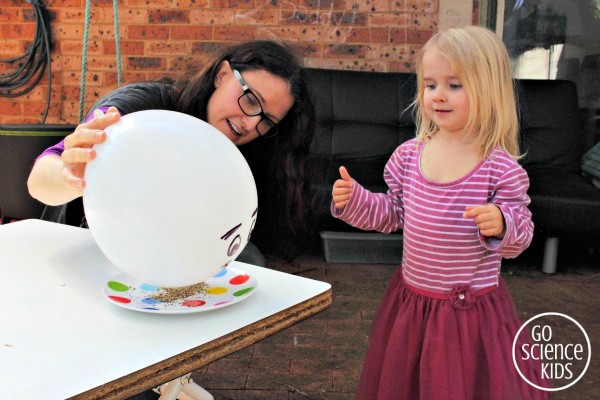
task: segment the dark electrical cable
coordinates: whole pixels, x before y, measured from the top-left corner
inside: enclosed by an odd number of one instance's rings
[[[33,43],[29,46],[25,54],[13,58],[0,60],[0,62],[13,66],[16,64],[16,70],[4,74],[0,74],[0,97],[14,98],[21,96],[32,90],[39,82],[42,78],[45,70],[47,70],[48,82],[48,89],[46,101],[46,105],[42,119],[42,124],[45,122],[50,103],[52,81],[50,51],[50,21],[48,12],[41,0],[26,0],[31,3],[35,12],[36,26],[36,30]]]

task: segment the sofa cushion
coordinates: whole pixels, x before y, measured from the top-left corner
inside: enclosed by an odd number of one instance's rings
[[[307,69],[307,73],[316,108],[316,132],[309,157],[309,174],[313,196],[313,208],[315,217],[320,230],[339,228],[345,230],[354,229],[332,218],[329,212],[332,185],[339,176],[339,166],[346,166],[353,177],[370,190],[381,192],[386,190],[383,174],[384,167],[390,156],[399,145],[415,135],[415,127],[412,115],[408,109],[414,97],[415,83],[415,74],[403,73],[358,73],[354,71]]]
[[[516,80],[516,86],[520,111],[521,151],[526,154],[521,163],[526,169],[535,166],[553,166],[560,167],[563,171],[579,172],[581,159],[585,141],[585,133],[580,124],[576,84],[570,81],[552,80]]]
[[[567,234],[599,235],[600,222],[600,190],[589,183],[583,176],[565,171],[559,168],[547,167],[532,167],[527,171],[530,178],[530,188],[528,192],[532,200],[530,208],[536,231],[548,236],[561,236]]]

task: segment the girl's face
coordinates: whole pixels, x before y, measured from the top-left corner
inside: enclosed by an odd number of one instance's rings
[[[435,49],[431,49],[426,51],[423,55],[422,64],[422,72],[424,87],[423,100],[426,115],[430,118],[439,129],[441,133],[461,134],[467,123],[469,115],[469,98],[467,93],[446,59]]]
[[[223,61],[216,76],[214,84],[216,89],[208,101],[207,110],[207,122],[219,130],[237,146],[247,143],[257,138],[259,134],[255,128],[262,116],[247,116],[241,109],[238,103],[238,98],[242,95],[243,90],[241,85],[234,75],[230,65],[227,61]],[[259,100],[265,115],[277,124],[282,120],[293,105],[294,101],[288,84],[284,79],[264,70],[254,70],[252,71],[245,71],[241,74],[247,85]]]

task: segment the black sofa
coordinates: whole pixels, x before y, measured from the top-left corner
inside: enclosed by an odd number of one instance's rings
[[[13,220],[32,218],[40,218],[44,209],[44,205],[31,197],[28,192],[27,185],[27,179],[36,158],[44,150],[60,141],[75,129],[75,125],[49,124],[2,124],[0,128],[0,213],[2,217],[2,223],[7,223]]]
[[[370,190],[384,192],[386,188],[383,178],[384,165],[396,147],[414,136],[415,126],[411,113],[406,111],[415,94],[415,75],[408,73],[384,73],[315,69],[307,69],[310,85],[315,97],[317,111],[316,132],[310,155],[311,206],[313,215],[312,230],[316,233],[341,233],[348,243],[341,247],[342,251],[353,252],[352,257],[358,257],[357,262],[399,261],[401,254],[401,232],[389,235],[360,231],[332,217],[329,210],[333,182],[337,179],[339,166],[345,165],[354,177]],[[531,209],[537,235],[545,239],[544,272],[555,272],[559,237],[579,235],[600,238],[600,191],[581,174],[581,156],[592,144],[582,126],[577,101],[576,83],[568,81],[517,80],[522,148],[527,153],[521,161],[530,176]],[[74,126],[18,126],[0,126],[1,153],[0,184],[0,207],[5,219],[39,218],[43,206],[27,194],[26,179],[35,158],[43,149],[73,130]],[[80,199],[69,204],[66,223],[79,225],[83,212]],[[366,246],[355,245],[366,240]]]
[[[384,166],[394,149],[415,134],[414,119],[406,109],[414,97],[416,80],[414,74],[308,69],[310,85],[315,97],[317,112],[317,129],[310,156],[310,173],[315,230],[321,232],[344,232],[351,241],[346,249],[352,249],[352,240],[363,240],[369,235],[383,235],[374,232],[364,233],[332,217],[329,210],[333,182],[339,177],[338,171],[339,165],[345,165],[353,177],[370,190],[382,192],[386,190],[383,175]],[[581,157],[589,144],[588,135],[583,129],[577,102],[577,87],[572,81],[516,80],[520,121],[521,148],[526,154],[521,162],[531,179],[530,193],[535,234],[545,237],[544,272],[555,273],[559,238],[571,235],[583,235],[600,238],[600,190],[581,174]],[[373,260],[369,256],[369,247],[360,250],[365,256],[358,262]],[[372,245],[373,252],[381,252],[381,246]]]

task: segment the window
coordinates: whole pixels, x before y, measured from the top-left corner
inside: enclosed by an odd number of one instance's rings
[[[592,133],[600,131],[600,0],[484,0],[481,5],[480,16],[480,25],[489,27],[501,35],[509,51],[513,64],[513,73],[516,78],[539,79],[564,79],[576,82],[578,87],[579,105],[586,112]]]

